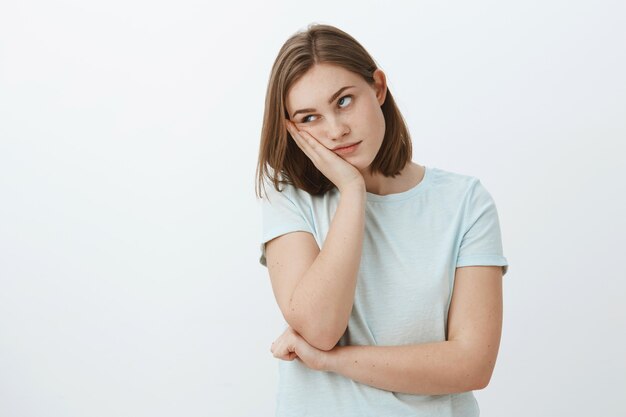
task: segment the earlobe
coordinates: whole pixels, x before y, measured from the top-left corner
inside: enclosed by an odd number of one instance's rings
[[[381,107],[384,104],[386,97],[387,90],[385,85],[384,87],[380,93],[379,99],[379,103]]]

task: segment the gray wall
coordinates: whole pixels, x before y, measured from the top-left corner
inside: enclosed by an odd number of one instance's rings
[[[625,279],[623,260],[626,203],[623,165],[626,134],[626,5],[618,1],[422,2],[401,5],[388,2],[229,2],[221,5],[197,1],[158,2],[130,0],[108,2],[8,0],[0,4],[0,415],[16,417],[273,416],[279,361],[269,351],[285,325],[272,293],[267,270],[259,264],[260,209],[254,193],[254,176],[266,84],[272,62],[287,36],[313,22],[334,24],[356,37],[379,62],[412,132],[415,162],[479,177],[497,202],[509,271],[504,279],[504,326],[498,362],[489,387],[476,393],[483,416],[626,416],[623,394],[626,390]]]

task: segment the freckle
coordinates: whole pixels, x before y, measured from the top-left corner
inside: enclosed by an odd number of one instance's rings
[[[372,363],[372,367],[375,367],[374,363],[373,365]]]
[[[355,360],[354,363],[358,363],[358,360]]]

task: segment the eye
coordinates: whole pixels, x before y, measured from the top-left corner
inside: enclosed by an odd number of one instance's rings
[[[342,97],[338,100],[340,101],[346,98],[349,98],[350,99],[349,103],[351,103],[352,99],[352,95],[347,95]]]
[[[353,96],[351,95],[347,95],[342,97],[337,101],[338,103],[347,98],[349,99],[348,105],[352,102],[353,98]],[[308,115],[301,119],[301,123],[307,123],[308,118],[312,116],[313,115]],[[347,107],[347,105],[346,105],[341,108],[343,108]]]

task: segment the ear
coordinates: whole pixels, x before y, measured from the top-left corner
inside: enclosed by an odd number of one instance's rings
[[[376,69],[373,74],[374,81],[375,85],[374,86],[376,92],[376,96],[380,105],[382,106],[385,100],[387,91],[386,77],[383,71],[379,69]]]

